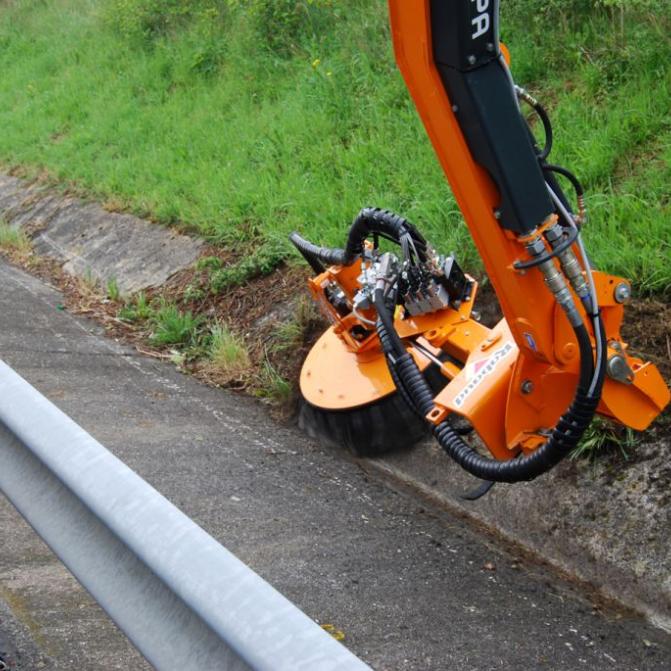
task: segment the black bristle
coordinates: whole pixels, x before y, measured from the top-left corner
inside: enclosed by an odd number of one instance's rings
[[[299,425],[309,436],[330,447],[345,448],[355,455],[361,457],[375,457],[386,453],[410,448],[421,439],[429,436],[427,424],[414,413],[399,394],[395,392],[372,404],[339,411],[322,409],[302,400],[299,416]]]

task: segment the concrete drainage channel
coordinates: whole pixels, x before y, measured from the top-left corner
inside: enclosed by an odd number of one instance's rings
[[[473,480],[452,463],[430,442],[411,451],[364,463],[365,467],[392,482],[476,522],[575,578],[593,586],[600,593],[642,613],[655,625],[671,632],[671,550],[666,537],[671,521],[667,482],[671,477],[671,470],[664,455],[671,442],[667,436],[658,443],[639,446],[631,465],[615,476],[607,462],[590,465],[566,462],[546,477],[530,484],[497,487],[485,498],[476,502],[464,502],[459,495],[473,487]],[[200,242],[127,215],[107,213],[101,206],[58,195],[41,185],[32,185],[13,177],[0,176],[0,215],[10,225],[31,231],[36,252],[57,260],[70,273],[82,275],[87,273],[104,282],[114,277],[124,293],[162,284],[168,277],[192,264],[199,254]]]
[[[485,498],[472,502],[461,499],[460,494],[473,489],[477,481],[446,458],[435,443],[426,443],[407,454],[389,456],[383,460],[368,461],[366,466],[389,479],[390,483],[412,489],[435,504],[467,517],[607,597],[645,615],[650,622],[664,630],[671,631],[671,558],[668,541],[669,517],[668,490],[661,485],[658,475],[668,471],[668,443],[639,446],[639,461],[614,480],[607,464],[579,465],[569,461],[537,481],[509,487],[502,485],[495,487]]]

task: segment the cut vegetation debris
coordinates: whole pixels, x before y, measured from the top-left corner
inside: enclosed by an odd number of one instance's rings
[[[0,6],[0,125],[0,161],[21,168],[26,175],[42,174],[110,204],[165,223],[178,223],[231,250],[245,249],[235,266],[213,270],[211,288],[217,292],[271,270],[290,254],[285,234],[297,227],[308,237],[334,245],[362,204],[382,205],[416,220],[440,249],[455,249],[466,268],[476,272],[479,263],[448,188],[393,61],[385,0],[172,0],[160,3],[149,0],[29,0]],[[550,106],[557,133],[556,158],[574,167],[588,189],[591,218],[585,236],[597,263],[605,270],[634,278],[639,293],[671,294],[671,118],[671,4],[630,0],[510,0],[502,5],[503,39],[511,45],[515,78]]]

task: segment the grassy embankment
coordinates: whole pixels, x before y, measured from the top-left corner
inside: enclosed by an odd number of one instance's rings
[[[61,183],[71,183],[111,204],[168,223],[180,222],[225,245],[265,250],[267,268],[290,251],[283,238],[294,227],[325,243],[340,244],[346,224],[363,204],[379,204],[399,211],[417,222],[440,249],[457,248],[469,268],[478,263],[444,180],[393,63],[383,0],[336,2],[188,0],[27,0],[0,7],[0,161],[36,172],[44,170]],[[550,103],[556,128],[555,159],[572,167],[587,185],[593,218],[586,235],[598,264],[634,278],[640,292],[671,292],[670,208],[671,178],[671,11],[631,12],[621,27],[617,13],[578,10],[585,0],[546,4],[537,0],[509,0],[504,17],[504,37],[511,47],[516,78]],[[225,276],[222,285],[240,278]]]
[[[377,204],[400,212],[417,223],[440,250],[457,250],[466,267],[477,272],[479,261],[395,66],[383,0],[164,0],[27,0],[0,4],[0,162],[99,198],[112,208],[128,210],[167,224],[179,224],[239,254],[237,264],[222,268],[215,260],[208,266],[205,291],[219,292],[260,272],[269,272],[292,253],[285,238],[293,228],[324,244],[341,245],[346,225],[363,204]],[[593,6],[597,0],[509,0],[504,4],[503,37],[512,50],[514,76],[550,106],[556,133],[554,160],[573,168],[587,186],[592,219],[585,233],[594,259],[600,267],[633,278],[639,293],[671,296],[671,10],[609,10]],[[155,340],[188,347],[203,322],[168,305],[142,307],[142,296],[124,312],[128,319],[153,319]],[[230,349],[221,325],[207,336],[222,352]]]

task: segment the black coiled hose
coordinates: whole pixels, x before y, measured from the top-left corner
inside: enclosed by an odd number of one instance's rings
[[[416,405],[414,400],[405,388],[403,383],[398,374],[396,367],[396,359],[390,354],[385,354],[389,371],[394,385],[400,394],[405,403],[416,415],[422,419],[424,419]],[[381,343],[386,336],[386,330],[383,324],[378,321],[377,330]]]
[[[390,211],[377,208],[363,208],[355,219],[350,229],[345,253],[350,262],[363,253],[365,240],[373,234],[379,234],[390,239],[399,244],[405,236],[409,236],[418,252],[420,262],[426,261],[426,251],[427,245],[426,241],[413,224],[404,218]]]
[[[384,301],[384,292],[378,288],[374,295],[374,303],[378,312],[378,318],[376,329],[387,362],[388,368],[395,386],[405,402],[419,417],[424,418],[415,401],[406,388],[398,373],[396,366],[398,357],[409,356],[393,325],[390,312],[379,307]]]
[[[296,232],[291,233],[289,238],[317,274],[324,271],[323,264],[348,266],[353,263],[357,258],[363,254],[365,241],[370,236],[376,234],[392,240],[399,245],[406,236],[410,238],[418,254],[420,262],[424,262],[426,258],[427,243],[413,224],[402,217],[390,211],[377,208],[363,208],[350,228],[345,249],[320,247],[304,239]]]
[[[597,373],[597,384],[592,397],[587,394],[594,374],[594,367],[591,343],[586,327],[582,324],[574,329],[577,337],[581,356],[580,376],[573,403],[559,421],[546,443],[530,455],[504,462],[482,457],[466,443],[446,420],[433,428],[433,433],[443,450],[468,472],[483,480],[511,483],[531,480],[545,473],[567,456],[577,445],[581,437],[591,422],[600,398],[605,374],[604,365]],[[386,311],[384,304],[376,303],[379,316],[378,331],[385,354],[392,355],[396,375],[405,393],[412,399],[413,405],[419,413],[426,417],[434,407],[433,394],[410,354],[406,352],[400,354],[394,338],[388,332],[389,312],[383,317],[379,310]],[[606,347],[605,336],[600,319],[595,318],[595,334]]]
[[[536,101],[532,107],[540,119],[544,128],[545,136],[545,143],[544,147],[539,155],[539,160],[546,160],[550,155],[553,145],[553,128],[547,112],[543,106]]]

